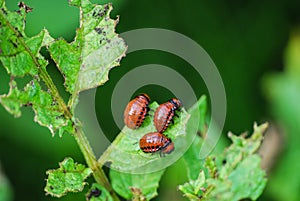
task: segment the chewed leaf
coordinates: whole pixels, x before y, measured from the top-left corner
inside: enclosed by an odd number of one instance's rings
[[[110,177],[112,182],[112,186],[114,190],[124,198],[126,199],[135,200],[149,200],[157,196],[157,189],[159,185],[159,182],[165,170],[161,170],[157,172],[155,172],[139,175],[141,174],[130,174],[118,172],[114,170],[110,170]],[[141,178],[142,175],[142,180]]]
[[[204,163],[200,162],[198,167],[192,164],[189,167],[193,157],[197,162],[198,152],[193,152],[193,150],[201,149],[201,143],[191,145],[192,146],[185,156],[187,166],[190,170],[190,172],[195,172],[199,171],[199,166],[205,173],[205,183],[203,177],[198,177],[197,181],[191,180],[183,185],[179,188],[189,200],[207,200],[211,201],[228,200],[236,201],[248,198],[255,200],[261,195],[266,184],[265,172],[260,168],[260,157],[255,153],[259,147],[263,138],[263,132],[267,129],[267,124],[263,124],[258,127],[255,123],[253,134],[248,138],[242,135],[238,137],[230,132],[229,136],[232,141],[232,145],[225,149],[221,155],[207,157]]]
[[[205,181],[205,175],[203,171],[200,171],[196,180],[191,180],[188,182],[182,185],[180,185],[179,184],[178,189],[183,192],[185,197],[186,197],[190,200],[194,201],[200,201],[201,195],[202,197],[205,191],[203,187],[204,187]]]
[[[93,172],[90,168],[86,168],[84,165],[75,163],[74,162],[72,158],[66,158],[65,160],[60,163],[60,167],[58,169],[52,170],[48,170],[46,173],[48,174],[47,183],[45,189],[46,193],[56,197],[60,197],[64,195],[69,192],[78,192],[83,190],[85,184],[84,180]]]
[[[9,94],[0,96],[0,102],[5,108],[9,112],[18,118],[21,114],[21,106],[32,106],[35,113],[35,121],[39,123],[40,125],[48,127],[53,135],[56,130],[64,126],[68,125],[68,120],[64,116],[64,114],[56,103],[53,99],[50,94],[44,91],[37,80],[33,80],[25,86],[24,90],[18,90],[16,83],[13,79],[10,84],[10,90]]]
[[[81,26],[77,31],[77,35],[74,42],[68,43],[62,39],[58,40],[51,44],[50,44],[48,48],[52,57],[65,79],[65,84],[68,92],[72,94],[77,94],[81,91],[99,86],[105,83],[108,79],[108,74],[110,69],[118,65],[120,60],[124,55],[127,48],[124,41],[115,32],[115,27],[119,19],[113,20],[109,17],[112,7],[110,4],[104,5],[98,5],[92,4],[87,0],[78,0],[76,1],[70,1],[71,5],[79,6],[81,10]]]
[[[0,32],[0,60],[7,71],[11,76],[15,76],[22,77],[27,74],[33,75],[37,75],[38,71],[37,67],[41,68],[45,68],[48,63],[42,56],[39,52],[41,48],[52,40],[48,33],[45,29],[41,31],[38,35],[30,38],[27,37],[24,31],[26,11],[22,6],[19,11],[11,12],[6,9],[4,1],[1,4],[0,17],[0,23],[1,27]]]
[[[110,168],[121,172],[134,173],[140,173],[155,172],[165,168],[173,163],[181,157],[191,142],[188,141],[186,130],[187,124],[190,118],[190,114],[189,114],[183,109],[178,113],[179,117],[175,117],[174,124],[170,126],[164,133],[166,135],[174,141],[175,148],[172,153],[161,156],[159,152],[153,153],[145,153],[140,150],[139,144],[139,140],[146,134],[150,132],[155,132],[156,130],[153,123],[153,113],[159,105],[154,101],[150,106],[150,110],[152,113],[147,117],[143,123],[142,127],[135,130],[130,129],[125,126],[124,128],[114,141],[98,161],[106,162],[110,163]],[[196,131],[198,127],[198,123],[196,120],[194,127],[194,131],[193,136],[196,136]]]
[[[228,178],[232,183],[231,190],[233,194],[233,196],[232,200],[239,200],[243,198],[251,198],[252,200],[256,200],[261,194],[263,191],[266,184],[267,180],[265,177],[266,173],[260,168],[260,162],[261,160],[259,156],[255,155],[251,155],[240,163],[236,168],[228,177]]]

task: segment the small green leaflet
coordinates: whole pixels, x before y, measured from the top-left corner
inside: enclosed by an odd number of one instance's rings
[[[194,201],[198,200],[213,201],[228,201],[226,200],[236,201],[248,198],[252,200],[256,200],[260,196],[264,189],[267,181],[265,177],[266,176],[265,172],[261,169],[260,164],[261,159],[255,152],[257,151],[263,138],[263,134],[267,127],[267,124],[263,124],[258,127],[255,123],[253,134],[248,138],[242,135],[238,136],[229,133],[229,137],[232,141],[232,145],[225,150],[221,155],[215,156],[210,156],[199,166],[191,166],[187,163],[187,168],[190,169],[189,172],[200,172],[200,174],[196,180],[191,180],[184,184],[179,186],[179,188],[187,198]],[[186,162],[190,162],[194,156],[197,161],[198,153],[193,156],[191,152],[187,152],[189,160]],[[199,151],[201,147],[201,143],[199,144],[194,144],[189,149],[195,149],[197,145]],[[199,171],[199,167],[203,170]]]
[[[86,168],[84,165],[80,164],[74,163],[74,160],[71,158],[67,158],[59,164],[60,168],[53,170],[49,170],[45,173],[48,175],[47,182],[45,189],[46,193],[56,197],[60,197],[65,195],[66,193],[71,192],[78,192],[83,190],[85,184],[84,180],[93,172],[90,168]]]
[[[10,92],[6,95],[0,95],[0,102],[4,107],[5,109],[16,117],[21,116],[21,107],[26,106],[32,106],[35,113],[35,121],[41,125],[46,126],[50,129],[51,133],[54,135],[55,131],[63,126],[67,126],[68,122],[65,118],[63,113],[58,106],[49,93],[42,90],[42,88],[37,80],[33,80],[25,86],[24,90],[19,90],[15,81],[11,79],[10,88]]]

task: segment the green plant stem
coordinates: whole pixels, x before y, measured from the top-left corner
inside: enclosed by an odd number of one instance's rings
[[[75,138],[82,152],[89,167],[92,169],[94,177],[97,183],[106,188],[110,193],[112,197],[115,201],[119,201],[119,199],[113,190],[102,168],[99,166],[94,153],[84,133],[80,127],[77,127],[75,133]]]
[[[35,56],[31,51],[25,42],[22,37],[18,37],[19,42],[20,42],[32,59],[38,70],[39,75],[49,89],[51,96],[55,99],[67,118],[71,120],[75,131],[74,136],[83,154],[85,159],[88,166],[92,169],[94,178],[96,182],[107,189],[110,193],[112,197],[115,201],[119,201],[119,199],[113,190],[104,172],[100,166],[99,166],[94,153],[84,133],[81,128],[77,126],[76,122],[74,122],[73,117],[69,109],[60,95],[56,87],[46,69],[41,66]],[[17,37],[19,34],[10,23],[6,20],[1,11],[0,13],[6,21],[6,23],[13,32],[14,32]]]

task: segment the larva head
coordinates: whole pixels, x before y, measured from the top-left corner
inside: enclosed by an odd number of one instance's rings
[[[163,154],[170,154],[173,150],[174,152],[174,143],[171,141],[161,150]]]
[[[143,93],[144,94],[138,94],[140,95],[136,96],[136,99],[143,99],[147,101],[149,103],[150,102],[150,98],[147,94]]]
[[[176,98],[172,98],[169,102],[170,102],[174,105],[175,109],[178,109],[182,107],[182,104],[180,100]]]

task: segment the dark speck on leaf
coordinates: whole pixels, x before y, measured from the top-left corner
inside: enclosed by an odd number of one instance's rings
[[[19,2],[18,6],[21,10],[22,7],[25,11],[27,13],[32,11],[32,8],[28,6],[23,2]]]
[[[1,12],[2,11],[4,15],[7,15],[7,13],[5,9],[3,8],[1,8]]]
[[[107,163],[106,161],[104,165],[108,167],[110,167],[112,163],[112,161],[107,161]]]
[[[223,166],[224,165],[227,163],[226,159],[223,159],[222,162]]]
[[[28,107],[34,105],[30,102],[29,102],[25,104],[24,103],[24,107]]]
[[[96,18],[100,18],[104,16],[105,14],[106,13],[101,10],[94,10],[92,16]]]
[[[100,190],[97,188],[93,189],[91,191],[87,196],[87,200],[89,200],[93,197],[99,197],[101,194],[102,193],[101,190]]]
[[[104,30],[102,34],[104,35],[102,36],[106,36],[106,32]]]
[[[107,11],[109,7],[109,5],[107,4],[104,5],[104,10]]]
[[[104,28],[100,28],[96,27],[94,30],[99,34],[101,34],[103,29]]]
[[[54,187],[50,185],[49,187],[52,191],[54,188]]]

